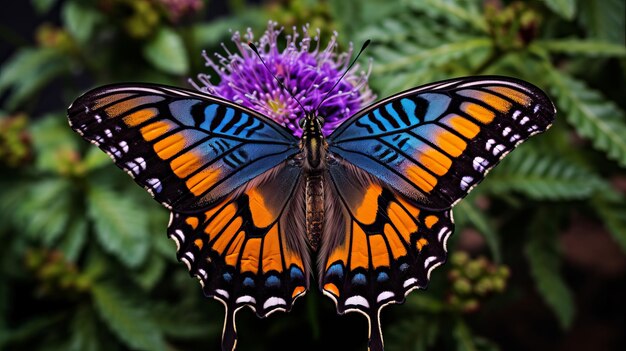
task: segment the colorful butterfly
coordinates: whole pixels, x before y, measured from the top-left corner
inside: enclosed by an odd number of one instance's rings
[[[537,87],[513,78],[485,76],[447,80],[408,90],[369,106],[348,119],[326,139],[321,132],[323,118],[309,113],[301,122],[304,133],[300,140],[286,128],[256,112],[220,98],[183,89],[149,84],[105,86],[91,91],[78,98],[68,110],[70,124],[75,131],[110,155],[114,162],[172,212],[167,233],[177,246],[177,257],[200,282],[206,295],[222,302],[227,308],[221,349],[231,351],[236,345],[235,313],[244,306],[250,306],[260,318],[278,310],[289,311],[296,299],[308,291],[313,270],[310,252],[316,253],[319,289],[334,301],[339,314],[354,311],[364,314],[370,322],[369,350],[383,350],[379,316],[384,305],[404,302],[409,291],[426,287],[432,270],[446,261],[446,242],[453,230],[451,208],[484,178],[485,174],[521,142],[549,128],[557,111],[546,95]]]

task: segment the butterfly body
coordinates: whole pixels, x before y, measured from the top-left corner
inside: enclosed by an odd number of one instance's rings
[[[447,240],[454,230],[451,207],[469,193],[502,158],[530,136],[547,130],[555,117],[555,107],[541,90],[527,82],[505,77],[488,76],[451,79],[408,90],[381,101],[353,115],[325,138],[321,131],[323,119],[310,113],[301,122],[303,133],[301,139],[260,113],[217,97],[178,88],[147,84],[115,85],[92,90],[75,101],[68,111],[71,128],[110,155],[114,162],[172,212],[167,234],[176,243],[177,257],[201,283],[205,295],[221,301],[227,309],[221,349],[232,351],[236,344],[235,313],[243,307],[250,307],[262,318],[278,310],[289,311],[296,299],[308,291],[313,270],[311,250],[317,257],[317,280],[321,291],[335,302],[338,313],[360,312],[370,320],[370,351],[382,351],[383,345],[379,316],[384,305],[405,302],[405,296],[414,289],[427,287],[431,271],[447,260]]]
[[[312,114],[308,114],[300,121],[303,131],[300,143],[301,155],[294,156],[302,161],[298,163],[302,168],[305,180],[306,234],[309,245],[314,252],[318,250],[324,224],[324,180],[327,162],[327,145],[322,130],[322,119]]]

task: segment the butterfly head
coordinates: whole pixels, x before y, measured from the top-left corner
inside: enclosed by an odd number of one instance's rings
[[[308,113],[298,122],[303,131],[302,136],[301,149],[305,156],[306,160],[305,164],[306,168],[314,170],[321,168],[321,162],[325,148],[325,144],[324,137],[322,133],[322,127],[325,121],[324,117],[318,116],[312,113]]]

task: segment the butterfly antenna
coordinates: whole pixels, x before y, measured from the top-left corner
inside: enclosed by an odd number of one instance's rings
[[[371,42],[368,38],[363,44],[361,48],[356,56],[341,76],[335,83],[332,87],[326,94],[324,97],[313,111],[317,111],[322,104],[328,97],[330,94],[336,87],[339,83],[350,70],[356,62],[360,56],[370,43]]]
[[[266,64],[262,58],[257,48],[252,42],[248,42],[248,45],[254,52],[258,57],[263,65],[285,92],[287,92],[298,104],[302,110],[306,115],[306,111],[307,112],[304,107],[300,102],[278,78],[274,75],[270,69]]]

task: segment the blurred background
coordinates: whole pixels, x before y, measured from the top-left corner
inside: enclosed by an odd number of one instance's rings
[[[232,31],[252,29],[258,38],[271,18],[287,28],[307,24],[322,31],[322,43],[337,30],[341,51],[372,38],[373,43],[365,54],[373,60],[369,85],[380,98],[411,87],[441,79],[475,74],[501,74],[522,78],[546,90],[558,108],[556,124],[549,131],[521,146],[454,210],[457,228],[449,244],[450,262],[433,273],[429,290],[412,292],[404,305],[387,308],[382,314],[386,350],[626,350],[626,92],[625,4],[623,0],[586,1],[582,0],[511,1],[493,0],[244,1],[160,0],[33,0],[4,2],[0,19],[0,350],[217,350],[223,319],[223,306],[203,297],[198,284],[175,259],[175,245],[165,237],[168,214],[97,149],[82,141],[67,125],[65,108],[83,91],[102,84],[124,81],[156,82],[190,88],[187,78],[208,72],[200,52],[224,52],[220,42],[232,49]],[[238,314],[239,350],[366,350],[366,320],[359,315],[336,316],[332,302],[314,288],[287,314],[279,313],[260,321],[247,309]]]

